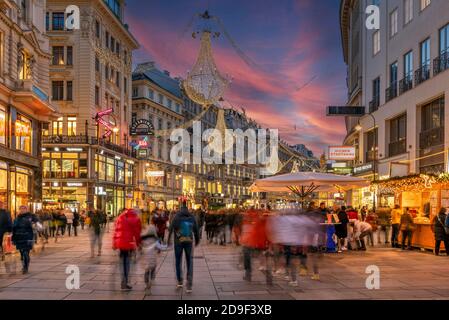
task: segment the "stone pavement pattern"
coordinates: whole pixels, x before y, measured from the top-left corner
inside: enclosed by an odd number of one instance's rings
[[[91,259],[88,234],[85,230],[76,238],[65,238],[55,244],[52,240],[43,252],[33,254],[29,274],[6,274],[4,264],[0,262],[0,299],[101,300],[218,300],[254,300],[357,299],[449,299],[449,257],[436,257],[428,253],[403,251],[395,249],[385,248],[372,249],[366,252],[349,252],[327,255],[322,260],[320,272],[322,280],[314,281],[308,277],[299,277],[299,286],[295,288],[289,287],[286,280],[276,277],[273,286],[267,286],[264,281],[264,275],[259,271],[254,271],[253,282],[249,283],[242,280],[243,272],[239,267],[240,249],[230,245],[225,247],[207,244],[203,244],[195,249],[194,268],[194,284],[193,293],[189,294],[175,288],[174,260],[173,251],[163,252],[159,257],[156,279],[150,294],[144,291],[143,269],[138,265],[133,268],[131,280],[133,291],[123,292],[119,290],[120,279],[117,253],[111,249],[111,233],[105,233],[103,255]],[[364,284],[368,275],[365,271],[368,265],[377,265],[380,269],[380,290],[368,290]],[[81,273],[79,290],[68,290],[65,285],[67,277],[66,271],[67,265],[78,265]],[[257,261],[254,269],[258,270]]]

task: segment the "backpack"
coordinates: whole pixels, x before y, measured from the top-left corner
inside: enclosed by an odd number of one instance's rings
[[[192,233],[193,235],[193,222],[192,222],[188,220],[184,220],[180,222],[179,228],[177,232],[177,235],[179,242],[192,242],[193,240]]]

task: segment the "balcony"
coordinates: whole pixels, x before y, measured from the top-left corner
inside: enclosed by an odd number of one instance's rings
[[[416,86],[430,79],[430,65],[423,65],[423,66],[415,71],[415,86]]]
[[[380,103],[380,99],[377,95],[377,97],[373,97],[373,99],[369,104],[369,113],[372,113],[378,110]]]
[[[393,82],[395,83],[391,83],[390,87],[386,89],[386,102],[388,102],[397,97],[398,95],[397,82]]]
[[[434,67],[433,65],[434,71],[434,75],[441,73],[446,70],[449,69],[449,51],[444,51],[440,56],[435,59],[434,60]]]
[[[403,139],[401,140],[389,143],[389,156],[391,157],[402,154],[406,152],[406,139]]]
[[[401,95],[410,90],[413,88],[413,81],[411,77],[405,77],[404,79],[400,80],[399,85],[399,95]]]
[[[125,147],[114,144],[104,139],[99,139],[95,137],[91,137],[83,135],[73,136],[58,135],[56,136],[42,136],[42,144],[46,145],[55,144],[67,144],[69,145],[74,144],[97,145],[101,146],[112,151],[118,152],[118,153],[132,157],[136,156],[135,152]]]
[[[438,146],[444,144],[444,126],[440,127],[421,132],[420,135],[420,148],[423,149],[431,147]]]

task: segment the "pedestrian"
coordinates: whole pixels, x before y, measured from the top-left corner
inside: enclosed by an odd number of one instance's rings
[[[360,210],[360,217],[361,221],[365,221],[367,214],[368,210],[367,212],[367,208],[366,206],[362,206],[362,208]]]
[[[67,218],[63,210],[61,210],[58,215],[58,229],[57,233],[58,235],[60,231],[60,233],[62,238],[64,237],[67,225]]]
[[[94,255],[95,247],[97,244],[98,248],[98,256],[101,256],[102,248],[103,226],[103,221],[104,221],[103,217],[99,211],[95,210],[91,207],[88,212],[88,217],[90,222],[89,226],[90,228],[91,252],[91,256],[93,259]]]
[[[155,211],[155,212],[152,219],[152,223],[155,225],[157,232],[158,237],[159,237],[163,242],[165,238],[165,234],[167,227],[167,222],[169,221],[169,217],[167,213],[163,210],[159,209]]]
[[[5,203],[2,201],[0,201],[0,251],[1,261],[3,261],[5,256],[4,255],[3,242],[3,238],[6,233],[11,233],[12,231],[12,221],[10,212],[5,209]]]
[[[392,247],[395,248],[399,248],[398,238],[400,229],[399,226],[400,226],[401,214],[400,206],[399,205],[395,205],[395,206],[391,213],[392,228],[391,243]]]
[[[121,290],[131,290],[132,288],[129,284],[129,279],[131,259],[135,250],[141,245],[141,221],[135,209],[124,209],[115,222],[115,229],[113,237],[113,250],[120,250],[120,263],[122,270]]]
[[[370,210],[365,218],[364,222],[368,223],[371,225],[372,229],[372,233],[369,234],[368,238],[370,245],[370,246],[374,246],[374,233],[377,232],[378,228],[378,217],[376,213],[372,210]]]
[[[71,237],[72,225],[73,227],[74,214],[70,208],[66,208],[63,212],[66,219],[66,228],[68,232],[69,237]]]
[[[416,227],[412,216],[410,213],[408,208],[407,207],[405,211],[401,216],[400,224],[400,228],[402,235],[402,250],[405,250],[405,242],[407,239],[407,248],[408,250],[412,250],[411,243],[413,235],[413,233]]]
[[[434,254],[439,257],[441,242],[443,242],[444,243],[446,255],[448,255],[449,257],[449,235],[446,231],[446,229],[449,233],[449,228],[447,228],[445,224],[447,216],[446,215],[446,208],[441,208],[439,212],[433,219],[432,228],[433,226],[432,231],[434,232],[435,238],[435,247]]]
[[[378,237],[378,242],[380,245],[381,241],[381,233],[384,233],[384,243],[386,244],[390,244],[390,235],[389,235],[391,227],[392,222],[391,221],[391,211],[388,207],[388,209],[379,209],[377,215],[378,215],[378,219],[379,231],[377,235]]]
[[[76,208],[73,213],[74,216],[73,220],[73,224],[74,236],[77,237],[78,235],[78,231],[77,229],[80,223],[80,215],[77,211]]]
[[[369,237],[373,236],[372,235],[372,227],[369,223],[357,220],[355,220],[354,223],[354,234],[357,241],[358,246],[358,250],[366,251],[366,247],[364,238],[368,236]]]
[[[174,218],[169,230],[168,244],[170,242],[172,234],[174,234],[174,245],[176,269],[177,288],[183,288],[183,273],[181,268],[183,251],[185,254],[187,269],[187,285],[186,292],[191,294],[193,283],[193,245],[198,246],[200,240],[199,235],[198,227],[194,216],[188,211],[186,202],[183,202],[181,209]]]
[[[145,269],[144,277],[144,281],[146,285],[146,289],[150,291],[152,283],[154,281],[156,276],[157,258],[158,253],[162,250],[162,245],[160,240],[157,235],[157,230],[154,224],[150,223],[142,232],[141,237],[141,250],[144,262],[144,271]]]
[[[29,269],[30,259],[30,252],[33,248],[34,242],[34,237],[33,224],[38,222],[37,216],[29,212],[28,207],[26,206],[19,206],[19,214],[15,220],[13,225],[12,236],[12,241],[16,248],[20,252],[22,264],[22,273],[27,274]]]
[[[339,209],[338,210],[338,206],[334,206],[334,213],[336,213],[338,217],[339,222],[340,223],[335,225],[335,233],[337,237],[338,253],[340,253],[347,250],[345,243],[347,241],[348,233],[348,226],[349,220],[346,211]]]
[[[80,220],[79,220],[80,222],[81,230],[84,230],[86,221],[86,214],[85,210],[82,210],[80,216]]]

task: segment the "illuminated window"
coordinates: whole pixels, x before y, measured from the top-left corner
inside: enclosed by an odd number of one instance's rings
[[[20,57],[19,72],[19,79],[21,80],[25,80],[29,79],[28,61],[28,57],[26,53],[23,51],[22,51],[19,53]]]
[[[5,110],[1,109],[0,110],[0,144],[6,144],[6,132],[7,120],[7,116]]]
[[[52,64],[55,65],[64,65],[64,47],[62,46],[53,46],[52,49],[52,56],[53,54],[52,60]]]
[[[57,121],[53,121],[52,126],[53,135],[62,135],[63,133],[63,118],[61,117],[62,118],[58,118]]]
[[[75,117],[68,117],[68,135],[71,136],[76,136],[77,132],[77,118]]]
[[[18,115],[15,122],[16,144],[16,149],[27,153],[31,153],[32,147],[32,125],[31,121],[22,115]]]

